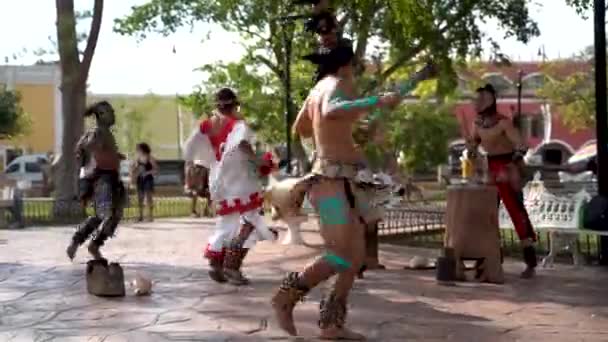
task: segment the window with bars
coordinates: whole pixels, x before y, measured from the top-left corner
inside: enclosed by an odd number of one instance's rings
[[[542,139],[544,138],[545,128],[544,126],[545,124],[543,115],[539,113],[535,114],[526,113],[522,113],[521,125],[521,129],[525,137],[530,138],[535,138]]]

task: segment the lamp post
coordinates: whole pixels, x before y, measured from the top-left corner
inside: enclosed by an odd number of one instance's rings
[[[594,199],[590,205],[597,203],[603,212],[604,220],[608,212],[605,202],[608,197],[608,115],[606,68],[606,46],[605,15],[606,7],[605,0],[594,0],[594,36],[595,58],[595,84],[596,118],[597,158],[598,170],[597,174],[598,184],[598,198]],[[601,236],[600,243],[600,264],[604,265],[608,265],[608,238]]]
[[[596,127],[597,143],[598,173],[598,185],[599,193],[604,196],[608,196],[608,117],[607,119],[608,107],[607,101],[606,58],[605,5],[605,0],[595,0],[594,4],[595,32],[595,85],[596,107]]]
[[[282,22],[282,36],[284,48],[284,66],[283,79],[285,95],[284,100],[285,112],[286,156],[287,165],[286,166],[286,173],[291,175],[291,129],[290,125],[292,116],[291,113],[292,110],[291,105],[292,101],[291,96],[291,77],[290,73],[292,49],[292,42],[287,32],[292,26],[292,19],[286,17]]]
[[[522,85],[523,71],[519,70],[518,74],[518,78],[517,91],[518,92],[517,97],[518,95],[517,102],[517,114],[521,119],[522,111]]]
[[[175,95],[176,107],[176,124],[177,146],[177,158],[178,160],[182,158],[181,143],[182,139],[181,134],[181,110],[179,102],[179,94],[177,90]],[[173,45],[172,52],[175,61],[175,65],[179,65],[177,63],[177,56],[176,47],[177,46]]]
[[[522,113],[522,85],[523,71],[519,69],[518,73],[517,92],[517,111],[513,120],[515,127],[517,127],[521,134],[527,138],[524,131]]]

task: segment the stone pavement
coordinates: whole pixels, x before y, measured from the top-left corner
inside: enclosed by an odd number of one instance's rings
[[[147,273],[154,281],[154,293],[149,297],[128,296],[120,299],[102,299],[87,294],[84,279],[86,252],[82,249],[73,264],[66,259],[64,252],[72,228],[33,228],[25,230],[0,230],[0,341],[115,342],[138,341],[287,341],[287,337],[278,330],[270,312],[269,297],[285,271],[299,269],[319,252],[315,247],[291,247],[267,243],[261,244],[246,262],[246,271],[253,281],[251,286],[240,288],[215,284],[206,277],[207,268],[201,257],[201,249],[212,228],[213,220],[172,219],[148,224],[129,224],[120,227],[116,238],[110,241],[105,250],[107,258],[121,262],[127,279],[131,279],[136,271]],[[576,268],[559,265],[550,270],[541,270],[536,280],[526,281],[516,278],[521,265],[513,261],[506,261],[507,284],[503,286],[467,283],[451,287],[436,285],[433,271],[406,271],[401,268],[414,255],[432,256],[434,251],[382,245],[381,258],[390,270],[369,272],[366,279],[357,282],[351,301],[350,324],[368,335],[370,341],[396,341],[608,341],[608,272],[602,268]],[[314,341],[321,289],[312,292],[307,301],[296,308],[296,316],[303,341]],[[305,240],[313,245],[320,242],[312,224],[304,235]]]

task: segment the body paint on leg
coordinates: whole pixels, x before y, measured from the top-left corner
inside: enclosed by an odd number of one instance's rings
[[[353,264],[349,262],[343,258],[333,253],[329,252],[328,252],[321,258],[328,263],[339,272],[343,272],[349,269],[352,265]]]
[[[320,221],[322,225],[343,225],[348,224],[347,205],[345,201],[339,197],[335,196],[326,196],[328,197],[321,198],[318,203]]]

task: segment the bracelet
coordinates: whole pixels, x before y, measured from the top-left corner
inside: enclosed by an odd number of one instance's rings
[[[377,96],[370,96],[372,97],[367,97],[365,98],[348,101],[343,101],[335,103],[336,107],[340,109],[345,109],[364,108],[374,106],[378,104],[381,97]]]
[[[513,155],[512,160],[515,161],[519,161],[523,159],[526,153],[526,150],[516,150]]]

